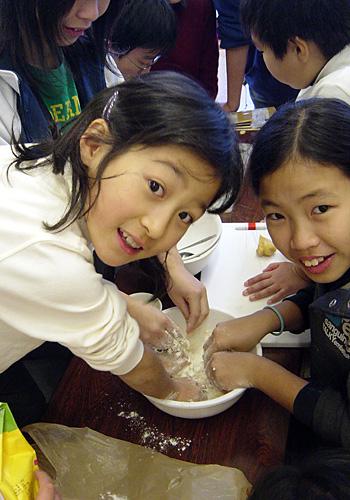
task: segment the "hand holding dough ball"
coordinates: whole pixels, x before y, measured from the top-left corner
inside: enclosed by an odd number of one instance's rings
[[[259,237],[259,241],[258,246],[256,251],[258,256],[271,256],[275,253],[276,249],[276,248],[272,242],[268,239],[261,235]]]

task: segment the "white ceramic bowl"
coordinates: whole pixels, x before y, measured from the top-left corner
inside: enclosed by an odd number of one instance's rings
[[[245,389],[236,389],[214,399],[196,402],[182,402],[170,400],[160,399],[145,395],[146,398],[159,409],[171,415],[179,417],[191,419],[209,417],[222,412],[230,407],[237,401],[238,401],[245,391]],[[234,318],[230,315],[217,309],[211,309],[207,318],[197,330],[208,330],[212,331],[219,322],[226,321]],[[163,312],[176,322],[179,327],[185,330],[186,326],[185,321],[179,309],[174,307]],[[260,343],[251,352],[261,356],[262,350]]]
[[[193,253],[193,255],[189,257],[183,257],[183,261],[186,269],[194,275],[199,273],[208,265],[211,256],[218,244],[222,231],[222,222],[220,216],[216,214],[212,214],[205,212],[202,217],[192,224],[178,243],[177,246],[180,252],[182,248],[215,234],[214,238],[189,248],[187,251]]]
[[[153,295],[151,293],[145,292],[138,292],[136,293],[130,294],[130,297],[145,304],[149,304],[155,307],[161,311],[162,309],[162,304],[161,300],[157,298],[152,300]]]
[[[215,256],[215,252],[219,242],[219,238],[216,243],[204,253],[197,257],[190,259],[183,259],[184,266],[191,274],[196,275],[202,271],[210,262]]]

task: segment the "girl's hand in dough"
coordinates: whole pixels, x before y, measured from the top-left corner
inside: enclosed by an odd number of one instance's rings
[[[140,337],[143,342],[153,347],[164,347],[168,342],[168,336],[167,331],[170,331],[173,327],[172,321],[162,312],[152,305],[142,303],[131,297],[124,294],[127,302],[127,308],[130,315],[138,322],[140,329]]]
[[[204,399],[203,393],[199,385],[195,382],[187,378],[180,378],[175,381],[175,393],[169,398],[179,401],[200,401]]]
[[[229,352],[215,352],[206,366],[206,373],[208,378],[219,390],[228,391],[238,388],[245,388],[254,387],[254,376],[256,363],[259,363],[259,357],[251,353]]]
[[[212,355],[216,352],[221,351],[249,351],[265,336],[266,332],[262,327],[262,323],[259,317],[259,314],[256,313],[251,315],[237,318],[217,324],[211,335],[204,345],[204,362],[207,363]]]

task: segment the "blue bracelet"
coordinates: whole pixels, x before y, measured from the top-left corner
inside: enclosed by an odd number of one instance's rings
[[[275,314],[278,318],[280,322],[280,327],[279,331],[276,331],[270,332],[272,335],[277,336],[281,335],[284,332],[285,328],[285,324],[284,319],[282,315],[276,307],[269,305],[268,305],[263,308],[264,309],[269,309],[275,313]]]

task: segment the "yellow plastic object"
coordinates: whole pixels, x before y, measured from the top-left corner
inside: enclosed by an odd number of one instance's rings
[[[36,455],[34,450],[26,440],[18,428],[16,423],[10,410],[6,403],[0,403],[0,447],[1,451],[0,456],[0,499],[11,500],[34,500],[38,492],[38,485],[33,472],[38,469],[36,462]]]
[[[271,256],[276,252],[276,248],[272,242],[267,238],[263,237],[265,236],[260,235],[259,237],[259,241],[258,246],[256,251],[258,256]]]

